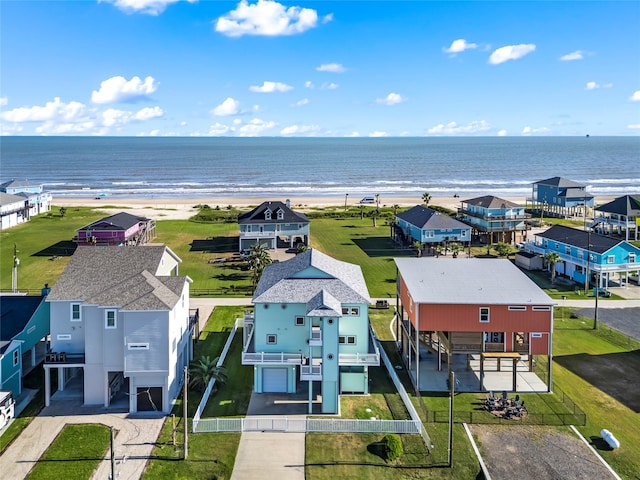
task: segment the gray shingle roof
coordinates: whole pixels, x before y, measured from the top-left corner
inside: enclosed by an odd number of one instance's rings
[[[0,206],[2,206],[20,202],[24,204],[25,200],[23,196],[8,194],[4,192],[0,192]]]
[[[257,286],[253,299],[253,303],[307,303],[320,292],[324,290],[328,294],[334,297],[341,303],[370,303],[370,298],[362,272],[359,266],[337,260],[315,249],[310,249],[286,261],[269,265],[265,269]],[[317,271],[323,272],[325,275],[318,275]],[[305,271],[310,271],[309,275],[305,275]]]
[[[68,301],[72,300],[104,306],[110,306],[133,310],[163,310],[172,308],[179,299],[187,277],[182,276],[168,277],[155,275],[160,269],[162,257],[166,251],[175,256],[168,247],[161,245],[147,245],[132,247],[78,247],[70,261],[48,296],[49,301]]]
[[[322,290],[312,298],[307,304],[307,316],[341,316],[342,314],[341,302],[338,300],[325,290]]]
[[[15,180],[13,179],[0,184],[0,190],[5,190],[9,187],[16,188],[21,188],[37,186],[40,188],[41,184],[30,182],[27,180]]]
[[[591,195],[587,194],[584,188],[569,187],[571,188],[565,188],[567,189],[558,196],[567,198],[590,199],[595,198]]]
[[[125,212],[121,212],[116,214],[103,218],[81,228],[78,230],[85,230],[89,229],[94,230],[126,230],[141,222],[149,222],[148,218],[136,216]]]
[[[561,188],[576,187],[580,188],[584,188],[584,186],[574,181],[561,177],[552,177],[547,179],[534,182],[534,184],[538,184],[551,186],[555,186]]]
[[[243,224],[266,223],[309,223],[309,219],[304,214],[291,210],[285,203],[278,201],[268,201],[263,203],[249,212],[242,214],[238,216],[238,222],[241,226]],[[268,209],[272,212],[272,217],[270,220],[266,220],[265,213]],[[278,209],[283,211],[283,218],[278,220],[277,216]]]
[[[504,259],[456,258],[394,258],[399,272],[408,287],[415,303],[493,305],[552,305],[556,303],[530,279],[508,260]]]
[[[640,196],[629,195],[625,195],[614,199],[614,200],[596,208],[596,210],[609,213],[613,213],[630,217],[635,217],[640,216]]]
[[[417,205],[406,211],[396,214],[396,217],[401,219],[423,230],[430,230],[463,229],[468,230],[471,228],[464,223],[427,207]]]
[[[541,233],[536,236],[568,245],[601,254],[606,252],[617,245],[624,242],[618,239],[565,226],[560,225],[556,225]]]
[[[472,199],[461,201],[464,203],[485,208],[510,208],[519,207],[516,203],[491,195],[486,196],[478,197]]]

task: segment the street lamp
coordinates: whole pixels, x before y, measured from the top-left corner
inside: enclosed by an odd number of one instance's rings
[[[345,213],[347,210],[347,202],[349,194],[350,193],[345,193]]]

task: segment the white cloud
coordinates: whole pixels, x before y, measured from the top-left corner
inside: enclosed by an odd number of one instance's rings
[[[231,97],[230,96],[219,105],[217,106],[210,112],[214,115],[219,116],[226,116],[235,115],[240,112],[239,107],[239,102]]]
[[[492,127],[484,119],[479,121],[474,121],[467,125],[458,125],[457,122],[453,121],[446,124],[440,124],[427,130],[427,133],[433,135],[471,135],[486,132]]]
[[[347,137],[359,137],[361,136],[359,132],[355,131],[348,134],[344,136]]]
[[[520,44],[518,45],[509,45],[496,49],[491,55],[488,63],[493,64],[500,64],[510,60],[516,60],[536,50],[536,44]]]
[[[561,56],[559,60],[563,61],[567,61],[582,60],[584,57],[584,52],[580,50],[578,50],[562,56]]]
[[[627,128],[632,129],[640,129],[640,124],[631,124],[627,125]]]
[[[12,135],[20,133],[23,131],[23,126],[18,124],[9,125],[0,123],[0,135],[3,136]]]
[[[388,106],[392,106],[406,101],[406,98],[402,97],[400,94],[394,93],[392,92],[387,95],[387,97],[383,98],[377,98],[375,103],[387,105]]]
[[[596,82],[592,81],[587,83],[585,86],[585,90],[593,90],[603,88],[612,88],[614,84],[610,83],[609,83],[601,85]]]
[[[292,125],[282,129],[280,132],[283,135],[312,136],[320,132],[320,127],[315,125]]]
[[[52,102],[48,102],[43,106],[21,107],[10,110],[2,113],[1,118],[8,121],[18,123],[27,122],[50,121],[64,120],[65,121],[73,121],[87,116],[87,109],[85,105],[79,102],[74,101],[67,103],[62,102],[59,97],[55,97]]]
[[[309,104],[309,100],[308,98],[304,98],[290,105],[293,107],[298,107],[302,106],[307,105]]]
[[[250,86],[249,90],[253,92],[265,93],[282,92],[286,92],[292,90],[293,88],[292,86],[279,82],[264,81],[262,86]]]
[[[508,134],[507,130],[503,130],[505,129],[498,131],[497,136],[506,136]]]
[[[310,89],[314,89],[315,87],[315,86],[312,81],[306,81],[304,85],[306,89],[307,88]]]
[[[209,136],[220,136],[227,135],[234,132],[235,128],[219,123],[210,126],[209,130],[207,134]]]
[[[529,126],[525,126],[520,134],[524,135],[541,134],[546,134],[550,131],[547,127],[533,128]]]
[[[329,64],[322,64],[318,67],[316,67],[316,71],[323,72],[340,73],[344,73],[347,69],[342,65],[338,63],[331,63]]]
[[[255,136],[260,134],[276,126],[276,123],[272,121],[268,122],[257,118],[255,118],[246,124],[241,126],[239,129],[240,136]]]
[[[8,103],[8,98],[6,97],[0,97],[0,106],[6,106]]]
[[[114,127],[119,128],[133,122],[140,122],[163,116],[164,112],[160,107],[156,106],[157,107],[146,107],[136,112],[123,110],[114,109],[110,108],[101,113],[102,121],[102,125],[106,127]]]
[[[190,3],[194,3],[198,0],[97,0],[101,2],[111,3],[119,9],[127,13],[142,13],[156,16],[163,12],[168,5],[182,1],[187,1]]]
[[[449,53],[454,55],[462,52],[469,49],[474,49],[478,48],[478,45],[474,43],[469,43],[464,39],[457,39],[452,42],[449,48],[443,48],[444,53]]]
[[[368,134],[369,137],[384,137],[388,136],[388,133],[384,131],[373,131]]]
[[[640,90],[636,91],[635,91],[629,99],[629,100],[633,102],[640,101]]]
[[[159,86],[153,77],[147,76],[143,82],[138,76],[134,76],[131,80],[127,81],[123,76],[114,76],[102,82],[99,91],[93,91],[91,99],[93,103],[102,104],[122,102],[132,102],[143,99],[156,91]]]
[[[318,16],[316,10],[294,6],[287,8],[278,2],[270,0],[259,0],[254,4],[250,4],[245,0],[241,0],[236,9],[223,16],[219,17],[215,22],[215,31],[231,37],[239,37],[245,35],[253,35],[274,36],[299,34],[317,26]],[[331,17],[324,17],[324,22],[331,21]]]
[[[322,19],[322,23],[324,24],[328,23],[332,21],[334,17],[333,13],[332,13],[325,15]]]

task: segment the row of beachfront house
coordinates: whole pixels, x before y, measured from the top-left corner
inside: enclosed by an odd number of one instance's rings
[[[11,180],[0,184],[0,230],[4,230],[28,221],[33,216],[50,211],[51,207],[52,197],[51,193],[43,190],[43,185],[24,181]]]

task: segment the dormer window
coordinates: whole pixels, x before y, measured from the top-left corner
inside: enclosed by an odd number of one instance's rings
[[[265,219],[267,220],[271,220],[272,218],[272,211],[268,209],[265,212]]]
[[[284,217],[284,211],[281,209],[280,208],[277,212],[277,218],[278,220],[282,220]]]

